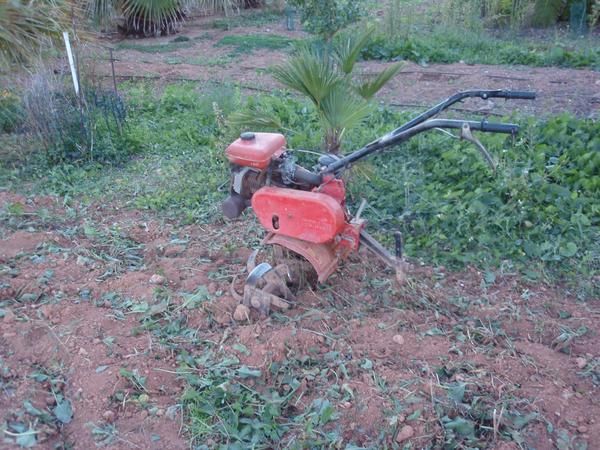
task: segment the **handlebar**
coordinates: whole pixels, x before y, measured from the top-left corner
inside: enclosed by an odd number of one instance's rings
[[[385,148],[406,141],[417,134],[435,128],[461,129],[465,123],[473,130],[487,132],[514,134],[519,131],[519,126],[515,124],[491,123],[484,120],[480,121],[472,121],[441,119],[432,119],[423,122],[406,130],[399,132],[395,131],[384,136],[370,144],[330,164],[321,171],[322,174],[327,173],[335,173],[341,169],[366,156],[372,154]]]
[[[515,99],[526,99],[531,100],[536,98],[536,93],[527,91],[490,90],[473,90],[460,92],[455,94],[426,111],[416,117],[393,131],[392,134],[397,134],[415,126],[431,118],[456,103],[468,98],[478,97],[482,99],[496,98]]]
[[[527,91],[491,90],[471,90],[457,93],[389,133],[358,150],[329,164],[321,169],[320,173],[316,174],[298,166],[294,170],[293,177],[295,181],[312,186],[316,186],[320,184],[325,174],[334,174],[358,160],[366,156],[379,151],[387,147],[401,143],[422,132],[435,128],[462,129],[464,125],[468,125],[471,130],[496,133],[515,134],[519,131],[519,126],[515,124],[494,123],[485,121],[472,121],[441,119],[430,119],[452,105],[466,98],[478,97],[482,99],[497,98],[532,100],[536,98],[536,93]]]
[[[536,92],[528,91],[499,91],[495,97],[509,99],[515,99],[534,100],[536,97]]]

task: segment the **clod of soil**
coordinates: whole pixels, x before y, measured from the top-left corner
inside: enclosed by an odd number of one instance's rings
[[[149,282],[152,284],[161,285],[165,284],[166,280],[166,278],[160,275],[156,274],[153,274],[149,280]]]
[[[413,427],[409,425],[405,425],[398,434],[396,438],[396,442],[401,443],[413,437],[415,432],[414,431]]]
[[[394,343],[398,344],[399,345],[404,345],[405,342],[403,336],[398,334],[396,335],[394,335],[392,339]]]
[[[241,304],[236,307],[236,308],[234,312],[233,317],[236,321],[244,321],[249,320],[250,314],[250,309],[245,305]]]

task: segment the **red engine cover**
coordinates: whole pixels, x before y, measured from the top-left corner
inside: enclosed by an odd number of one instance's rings
[[[252,197],[252,206],[263,227],[272,232],[314,243],[323,243],[330,242],[345,226],[345,216],[343,208],[335,199],[328,195],[319,193],[267,186],[258,190]]]
[[[275,133],[245,133],[246,139],[240,138],[233,142],[226,150],[226,156],[230,162],[241,166],[264,169],[268,166],[272,157],[281,154],[285,148],[286,142],[283,135]]]

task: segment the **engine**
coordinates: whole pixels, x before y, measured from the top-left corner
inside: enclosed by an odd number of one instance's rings
[[[275,133],[261,133],[245,132],[226,149],[226,156],[231,164],[231,175],[230,196],[222,203],[222,209],[225,216],[232,219],[240,216],[243,211],[251,204],[251,199],[255,192],[273,180],[268,180],[272,175],[269,170],[272,161],[285,153],[286,142],[283,135]]]

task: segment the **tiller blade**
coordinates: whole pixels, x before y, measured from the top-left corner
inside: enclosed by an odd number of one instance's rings
[[[266,261],[256,265],[257,250],[250,255],[247,263],[247,267],[249,274],[245,281],[243,296],[239,295],[232,286],[232,294],[241,301],[242,304],[249,308],[257,310],[262,317],[267,316],[272,309],[281,311],[289,309],[290,303],[296,300],[295,296],[288,286],[292,281],[288,264],[279,264],[274,267]]]

